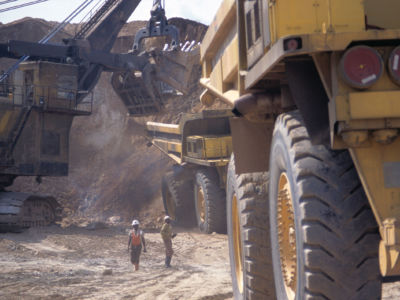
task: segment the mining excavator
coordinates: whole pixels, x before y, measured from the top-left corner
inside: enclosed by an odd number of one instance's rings
[[[111,82],[114,89],[126,106],[131,116],[140,116],[157,113],[162,110],[163,98],[159,82],[164,82],[183,93],[187,92],[193,62],[199,60],[199,50],[183,52],[179,48],[179,33],[176,27],[168,24],[161,0],[154,0],[149,23],[136,36],[132,49],[129,53],[110,53],[119,32],[138,5],[141,0],[106,0],[102,5],[72,38],[64,39],[62,44],[50,44],[45,40],[38,43],[12,40],[0,45],[0,56],[19,60],[18,70],[11,75],[5,73],[0,80],[0,231],[15,231],[25,227],[48,224],[55,221],[57,217],[58,204],[54,198],[37,196],[7,191],[4,189],[11,185],[17,176],[67,176],[69,161],[69,134],[74,116],[90,116],[93,103],[91,92],[95,86],[102,72],[113,72]],[[154,48],[147,50],[142,49],[142,41],[147,38],[165,36],[170,40],[169,45],[162,50]]]

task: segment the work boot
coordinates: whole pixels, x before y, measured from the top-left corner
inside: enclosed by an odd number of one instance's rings
[[[171,264],[171,259],[172,257],[171,256],[167,256],[165,260],[165,265],[167,268],[171,267],[170,262]]]

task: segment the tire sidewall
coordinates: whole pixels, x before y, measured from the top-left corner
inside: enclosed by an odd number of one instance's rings
[[[244,299],[245,287],[245,282],[243,282],[244,290],[243,288],[243,293],[240,293],[239,288],[237,284],[236,271],[234,268],[236,267],[234,249],[233,234],[232,230],[233,226],[232,213],[232,201],[235,194],[237,195],[237,189],[235,175],[235,171],[233,158],[232,156],[228,169],[227,183],[226,198],[226,205],[227,225],[228,241],[229,249],[230,269],[231,273],[233,294],[235,300],[240,300]],[[237,207],[240,208],[239,198],[236,195]],[[244,253],[242,248],[241,254],[242,252],[242,262],[244,265]],[[241,236],[241,241],[243,241],[243,236]],[[243,281],[245,277],[245,274],[243,274]],[[241,223],[240,225],[240,229],[242,227]],[[241,218],[238,219],[241,222]],[[241,232],[242,235],[242,229]]]
[[[181,204],[183,207],[177,207],[176,209],[176,213],[178,220],[178,222],[182,225],[186,227],[194,227],[194,229],[197,225],[196,214],[193,195],[194,186],[193,179],[188,179],[190,180],[187,180],[184,186],[184,193],[182,194],[182,198],[179,199],[187,202]],[[181,190],[182,192],[182,187]]]
[[[282,300],[287,298],[283,281],[280,256],[278,237],[277,206],[278,187],[280,175],[285,171],[288,178],[292,195],[292,202],[295,218],[294,217],[296,239],[297,257],[297,276],[296,299],[303,299],[303,294],[302,289],[305,285],[305,279],[303,274],[305,274],[304,265],[304,257],[302,249],[303,241],[303,237],[301,233],[301,226],[299,200],[299,191],[295,183],[296,182],[295,171],[292,164],[293,160],[291,150],[289,137],[282,132],[287,130],[281,127],[276,128],[273,138],[270,159],[270,179],[269,190],[270,220],[273,269],[274,269],[274,277],[277,299]]]

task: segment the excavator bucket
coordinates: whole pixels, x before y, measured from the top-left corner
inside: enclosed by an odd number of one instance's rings
[[[144,116],[158,113],[162,110],[165,100],[164,94],[166,92],[162,83],[165,83],[174,89],[184,94],[188,94],[196,83],[196,75],[199,70],[196,66],[198,66],[200,54],[199,47],[196,46],[193,50],[185,52],[180,50],[164,51],[153,49],[147,53],[152,57],[152,63],[141,72],[114,72],[111,79],[111,83],[115,91],[125,104],[131,116]]]
[[[189,93],[192,88],[197,84],[196,80],[197,80],[196,72],[200,69],[195,67],[199,64],[200,58],[200,48],[196,46],[192,51],[162,51],[156,58],[156,73],[157,79],[168,84],[185,95]]]
[[[130,115],[135,116],[142,116],[156,114],[161,110],[163,102],[163,98],[160,92],[160,88],[156,86],[156,82],[146,78],[147,76],[142,72],[114,72],[111,78],[111,84],[116,92],[127,108]]]
[[[125,104],[130,114],[134,116],[141,116],[154,114],[159,112],[163,109],[164,99],[163,94],[173,91],[170,87],[184,94],[188,94],[195,83],[196,73],[199,69],[193,68],[200,62],[200,50],[194,41],[185,43],[183,47],[179,50],[179,30],[174,26],[169,24],[165,14],[165,10],[160,0],[154,0],[151,12],[151,17],[146,26],[138,31],[135,37],[132,53],[136,55],[149,58],[149,62],[141,72],[117,72],[112,75],[111,83],[115,91]],[[149,50],[142,51],[142,40],[155,37],[168,37],[171,41],[170,45],[166,44],[163,51],[154,48]]]

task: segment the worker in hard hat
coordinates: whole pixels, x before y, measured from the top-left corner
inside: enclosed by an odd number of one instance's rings
[[[165,265],[168,269],[170,266],[172,265],[170,265],[173,253],[172,244],[172,240],[176,235],[176,233],[172,233],[172,231],[171,220],[169,216],[165,216],[164,219],[164,223],[161,229],[161,235],[164,242],[166,252]]]
[[[146,252],[146,245],[143,231],[139,229],[139,225],[140,225],[138,220],[133,220],[132,223],[132,229],[129,233],[128,249],[128,253],[130,249],[130,256],[131,262],[134,266],[135,267],[135,271],[139,270],[139,261],[141,253],[142,248],[143,246],[143,252]]]

